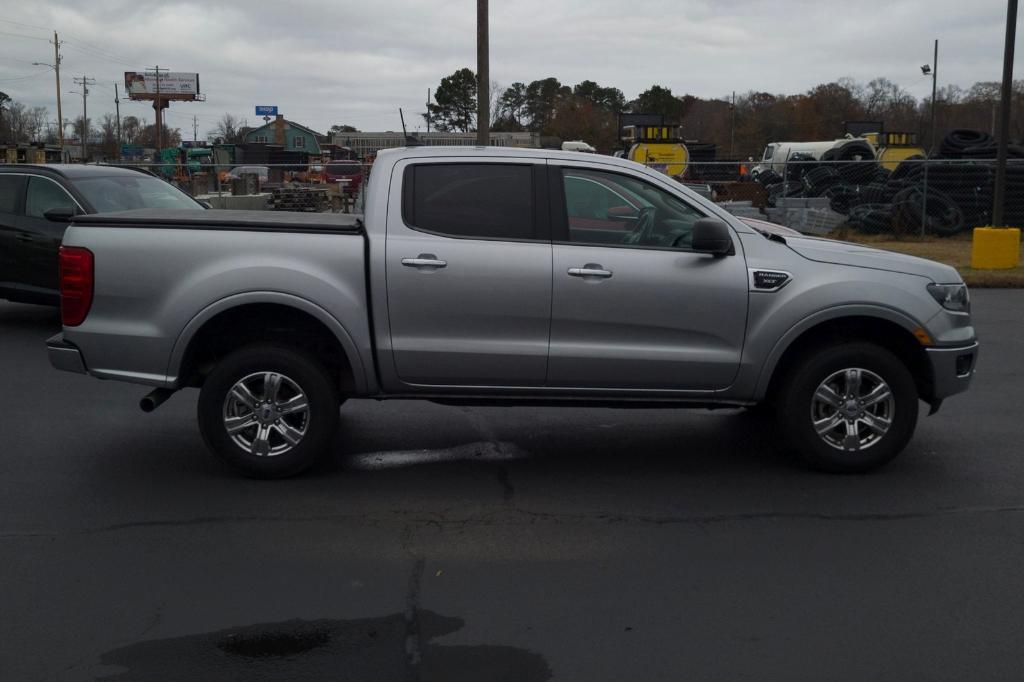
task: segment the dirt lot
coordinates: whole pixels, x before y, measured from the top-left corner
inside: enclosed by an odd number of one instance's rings
[[[1024,287],[1024,266],[1003,270],[978,270],[970,267],[972,241],[970,233],[950,238],[904,236],[897,239],[890,235],[869,236],[853,234],[834,234],[837,238],[930,259],[949,264],[957,268],[968,285],[974,287],[1006,287],[1019,288]]]

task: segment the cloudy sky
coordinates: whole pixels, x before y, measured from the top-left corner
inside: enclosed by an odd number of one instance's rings
[[[53,71],[31,63],[53,61],[52,32],[57,29],[63,44],[62,84],[65,118],[79,115],[82,104],[70,77],[84,75],[97,79],[88,100],[91,119],[113,109],[113,83],[123,80],[123,72],[158,65],[178,71],[198,71],[206,102],[172,104],[167,121],[191,138],[193,113],[198,117],[201,138],[226,111],[255,122],[254,104],[278,105],[285,116],[321,131],[338,122],[369,130],[400,130],[397,108],[403,106],[410,129],[417,127],[428,89],[459,67],[475,68],[475,1],[467,0],[412,1],[370,0],[211,1],[203,2],[92,0],[4,0],[5,11],[0,14],[0,90],[30,106],[48,106],[55,118]],[[975,81],[1000,79],[1006,0],[645,0],[638,2],[596,0],[491,0],[491,75],[500,85],[552,76],[569,85],[587,79],[620,88],[629,99],[656,82],[675,91],[711,98],[751,90],[793,93],[845,76],[864,81],[886,76],[919,97],[930,94],[930,83],[918,67],[932,60],[933,39],[940,38],[939,81],[968,87]],[[120,112],[153,120],[151,107],[124,101]],[[1016,76],[1024,79],[1024,44],[1015,65]]]

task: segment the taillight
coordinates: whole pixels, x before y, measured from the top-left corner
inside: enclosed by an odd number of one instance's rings
[[[66,326],[78,326],[85,320],[92,303],[94,282],[94,260],[92,252],[85,248],[68,246],[60,246],[59,262],[62,324]]]

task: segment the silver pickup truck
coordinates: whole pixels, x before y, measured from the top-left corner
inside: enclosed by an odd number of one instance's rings
[[[296,474],[332,445],[340,404],[347,398],[417,398],[452,404],[650,406],[772,408],[784,439],[812,466],[835,472],[860,472],[881,465],[902,451],[915,429],[920,399],[936,411],[944,398],[968,389],[978,354],[966,287],[953,267],[852,244],[758,230],[662,175],[625,160],[570,152],[489,148],[411,148],[381,152],[373,166],[362,217],[264,212],[147,210],[77,217],[66,233],[60,258],[63,332],[47,342],[55,368],[156,387],[141,403],[148,412],[180,388],[199,387],[198,422],[209,449],[250,476],[277,477]]]

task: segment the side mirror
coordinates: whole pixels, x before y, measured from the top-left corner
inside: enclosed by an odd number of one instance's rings
[[[213,209],[213,205],[208,201],[204,200],[197,200],[199,204],[203,206],[206,209]]]
[[[729,226],[721,220],[716,218],[701,218],[694,223],[691,248],[697,252],[713,254],[717,257],[736,254]]]
[[[74,207],[59,207],[57,208],[49,209],[43,213],[43,217],[49,221],[56,222],[70,222],[73,217],[79,213]]]

